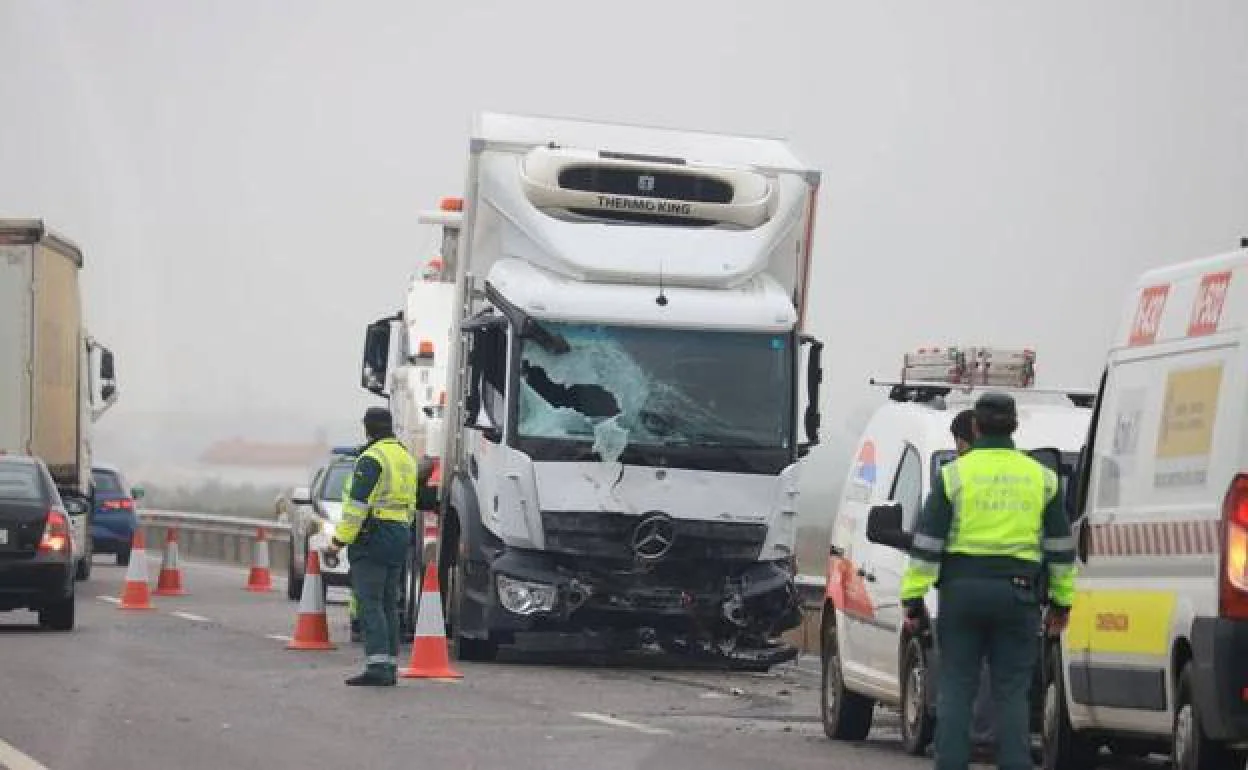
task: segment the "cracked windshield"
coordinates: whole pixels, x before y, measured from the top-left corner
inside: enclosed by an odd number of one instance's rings
[[[788,448],[791,440],[791,401],[787,394],[793,366],[787,335],[653,329],[581,324],[542,323],[547,332],[566,341],[569,350],[558,353],[530,338],[522,341],[518,432],[522,437],[593,442],[593,450],[606,462],[615,462],[627,445],[753,448]]]

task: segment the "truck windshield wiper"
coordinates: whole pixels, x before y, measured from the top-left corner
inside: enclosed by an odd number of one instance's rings
[[[556,355],[561,355],[570,351],[570,345],[562,335],[552,332],[540,323],[530,318],[526,320],[523,336],[533,340],[546,351]]]

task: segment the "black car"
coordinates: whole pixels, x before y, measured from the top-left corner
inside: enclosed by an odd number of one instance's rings
[[[72,630],[75,620],[73,533],[69,514],[45,464],[40,459],[24,456],[0,455],[0,611],[27,609],[37,611],[40,625],[56,630]]]

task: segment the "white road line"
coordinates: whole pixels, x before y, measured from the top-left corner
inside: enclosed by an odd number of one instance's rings
[[[97,596],[96,598],[102,601],[114,604],[120,604],[120,598],[111,596]]]
[[[182,611],[175,611],[168,614],[190,621],[205,623],[212,622],[209,618]]]
[[[630,729],[649,735],[670,735],[671,731],[621,719],[593,712],[576,712],[572,715],[579,718],[612,726]]]
[[[0,765],[8,770],[48,770],[48,768],[4,741],[0,739]]]
[[[292,637],[283,635],[274,634],[270,634],[265,637],[277,641],[288,642],[292,641]]]

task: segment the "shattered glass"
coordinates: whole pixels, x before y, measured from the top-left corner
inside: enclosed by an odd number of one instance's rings
[[[790,440],[791,379],[792,369],[787,336],[771,334],[654,329],[577,324],[543,323],[546,330],[568,342],[567,352],[554,352],[531,339],[523,341],[518,431],[523,437],[593,441],[593,450],[604,462],[615,462],[628,445],[673,446],[787,447]]]

